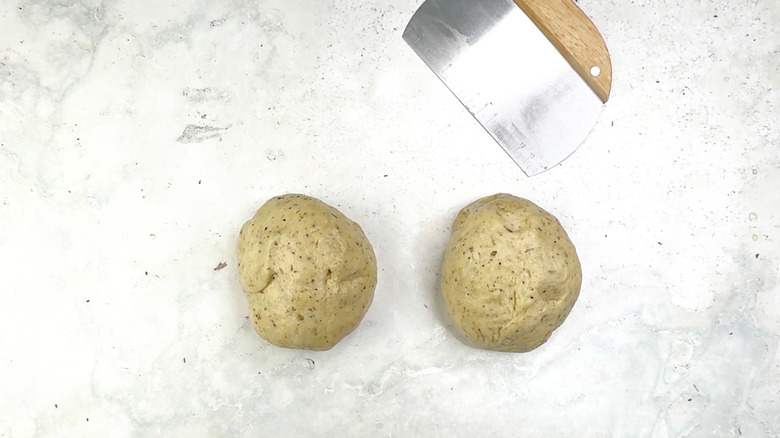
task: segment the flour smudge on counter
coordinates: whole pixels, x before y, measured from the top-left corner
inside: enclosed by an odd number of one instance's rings
[[[214,89],[210,87],[200,88],[195,88],[187,87],[183,89],[182,94],[186,99],[192,103],[200,103],[212,101],[217,101],[230,102],[232,98],[231,94],[225,90]]]
[[[186,144],[193,143],[199,143],[208,140],[217,138],[221,140],[222,132],[230,129],[230,126],[223,128],[207,125],[200,125],[188,124],[177,140],[177,142]]]

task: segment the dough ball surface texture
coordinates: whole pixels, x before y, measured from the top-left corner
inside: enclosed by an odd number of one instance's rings
[[[455,220],[443,261],[441,287],[448,312],[463,335],[478,347],[497,351],[524,352],[535,349],[544,343],[569,314],[579,294],[582,280],[581,266],[574,247],[565,231],[556,218],[530,201],[507,194],[498,194],[477,200],[461,210]]]
[[[332,347],[358,326],[372,302],[377,279],[376,261],[372,246],[360,226],[332,207],[314,198],[303,195],[289,194],[270,199],[256,213],[252,219],[245,223],[240,231],[237,248],[239,280],[248,300],[250,318],[257,333],[270,343],[283,347],[316,350],[325,350]]]

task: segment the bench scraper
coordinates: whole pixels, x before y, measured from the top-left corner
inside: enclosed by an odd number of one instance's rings
[[[609,54],[603,39],[593,23],[571,0],[426,0],[416,12],[403,33],[403,38],[528,176],[543,172],[564,160],[582,143],[596,122],[604,103],[608,100],[611,90],[612,72]]]

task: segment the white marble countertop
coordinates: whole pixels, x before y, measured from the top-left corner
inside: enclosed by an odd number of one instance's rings
[[[770,0],[578,1],[605,35],[614,64],[613,95],[588,141],[564,165],[527,179],[401,39],[401,32],[421,0],[196,0],[8,0],[0,10],[0,437],[246,437],[269,436],[780,437],[780,30],[780,3]],[[471,349],[457,340],[438,296],[438,270],[453,215],[467,202],[500,191],[530,198],[559,217],[578,249],[585,273],[582,294],[570,317],[544,346],[528,354],[500,354]],[[237,278],[234,249],[239,227],[267,197],[297,191],[324,199],[361,224],[374,245],[380,269],[375,301],[360,327],[331,351],[317,353],[274,348],[253,333]]]

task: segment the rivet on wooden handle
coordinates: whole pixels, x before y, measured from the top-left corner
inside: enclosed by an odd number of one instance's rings
[[[611,92],[612,72],[611,60],[605,43],[601,35],[593,23],[577,5],[571,0],[513,0],[545,35],[603,102],[607,101]]]

